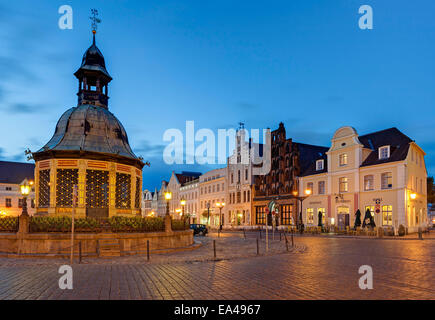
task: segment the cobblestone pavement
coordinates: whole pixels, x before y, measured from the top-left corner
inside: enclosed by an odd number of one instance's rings
[[[201,251],[210,255],[211,238],[198,238],[205,244],[196,251],[152,256],[153,262],[146,262],[143,256],[125,257],[107,260],[86,261],[82,264],[74,264],[74,290],[60,290],[58,286],[59,275],[58,268],[67,261],[34,259],[0,259],[0,299],[206,299],[435,299],[435,241],[411,240],[407,241],[310,237],[295,237],[296,248],[288,252],[276,248],[283,247],[283,241],[275,240],[269,255],[252,256],[248,249],[255,252],[256,247],[252,248],[256,236],[249,232],[247,241],[242,239],[240,233],[224,233],[218,240],[224,248],[219,253],[225,259],[217,261],[210,261],[206,259],[194,259],[189,263],[188,258],[202,256]],[[361,290],[358,286],[358,270],[361,265],[369,265],[373,268],[374,290]],[[232,251],[240,252],[240,258],[225,254]]]

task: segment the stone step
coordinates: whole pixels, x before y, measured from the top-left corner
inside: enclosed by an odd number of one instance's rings
[[[120,240],[107,237],[99,240],[99,256],[102,257],[119,257],[120,255],[120,246],[119,241]],[[113,238],[113,233],[112,236]]]

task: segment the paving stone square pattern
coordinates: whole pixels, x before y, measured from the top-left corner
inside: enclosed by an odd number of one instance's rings
[[[259,234],[249,233],[246,240],[241,233],[223,233],[219,239],[215,233],[208,237],[194,237],[203,244],[198,250],[153,255],[148,263],[145,255],[123,257],[111,259],[84,259],[82,264],[73,264],[74,289],[70,290],[60,290],[58,284],[59,277],[58,267],[70,261],[59,259],[16,259],[0,258],[0,299],[193,299],[197,300],[212,299],[435,299],[435,240],[387,240],[317,237],[295,237],[295,246],[287,252],[284,240],[279,241],[279,235],[270,245],[270,252],[265,255],[264,234],[260,244],[260,256],[256,256],[256,239]],[[361,265],[370,265],[373,269],[373,290],[361,290],[358,285],[359,277],[358,270]],[[212,239],[216,240],[218,260],[214,261]]]

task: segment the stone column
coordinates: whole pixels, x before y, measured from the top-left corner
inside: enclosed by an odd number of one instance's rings
[[[17,253],[20,254],[24,252],[22,251],[25,251],[24,245],[25,247],[24,241],[29,231],[29,221],[30,217],[27,215],[22,215],[22,213],[19,217],[19,227],[17,235],[18,244]]]
[[[57,168],[57,164],[55,159],[51,159],[50,162],[50,202],[48,210],[47,210],[49,215],[54,215],[56,212],[56,184]]]
[[[86,168],[87,164],[85,160],[79,160],[78,165],[78,202],[77,206],[76,211],[77,216],[86,217]]]
[[[165,232],[168,233],[172,233],[172,219],[170,215],[168,214],[166,215],[165,216]]]
[[[116,215],[116,164],[114,163],[110,163],[109,166],[109,217]]]

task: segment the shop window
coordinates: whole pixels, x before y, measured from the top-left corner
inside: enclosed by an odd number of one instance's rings
[[[314,213],[313,208],[307,208],[306,210],[307,224],[313,224],[314,222]]]
[[[382,209],[383,225],[386,226],[392,226],[392,206],[388,205],[384,205],[383,207],[382,205]]]

